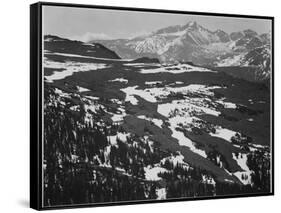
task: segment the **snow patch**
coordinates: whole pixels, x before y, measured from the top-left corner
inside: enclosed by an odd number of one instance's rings
[[[213,178],[206,175],[202,175],[202,183],[209,184],[215,186],[216,184],[215,180]]]
[[[136,117],[140,118],[138,119],[143,119],[151,122],[160,128],[162,128],[163,121],[159,119],[146,117],[145,115],[141,115]]]
[[[159,173],[163,173],[168,171],[168,170],[159,166],[154,167],[150,166],[146,166],[148,167],[144,167],[145,175],[146,180],[155,181],[161,180],[161,179],[158,175]]]
[[[122,65],[127,66],[140,67],[149,66],[157,65],[154,63],[126,63]]]
[[[117,134],[112,136],[107,136],[108,139],[112,146],[113,145],[117,145],[117,138],[124,143],[127,141],[127,137],[131,136],[130,135],[130,133],[125,133],[117,132]]]
[[[177,131],[174,127],[170,127],[170,128],[172,132],[172,137],[173,137],[178,140],[179,145],[181,146],[185,146],[189,147],[190,150],[195,153],[205,158],[207,158],[206,152],[203,150],[197,149],[194,145],[193,143],[189,138],[185,137],[185,136],[181,131]]]
[[[154,103],[158,101],[150,94],[150,93],[143,90],[141,90],[135,89],[139,86],[133,86],[129,87],[121,89],[121,91],[125,93],[126,95],[125,101],[127,102],[131,102],[131,104],[135,105],[139,102],[138,101],[134,96],[136,95],[146,100],[147,101],[152,102]]]
[[[91,91],[89,89],[78,86],[77,87],[78,91],[80,92],[84,92]]]
[[[50,53],[53,55],[57,55],[69,57],[87,58],[91,59],[95,59],[107,61],[132,61],[132,59],[118,59],[104,58],[89,56],[82,55],[76,54],[60,53]]]
[[[238,153],[238,157],[235,153],[232,153],[232,156],[233,158],[241,168],[244,171],[238,171],[233,173],[244,185],[251,184],[251,176],[252,172],[247,165],[247,154],[242,153]]]
[[[166,188],[157,188],[156,190],[157,200],[163,200],[167,198],[167,193]]]
[[[236,109],[237,108],[236,104],[229,102],[224,102],[222,98],[221,100],[215,101],[218,103],[224,106],[224,108],[232,109]]]
[[[216,128],[216,132],[214,133],[210,132],[209,134],[214,137],[218,137],[223,139],[229,142],[231,142],[231,138],[235,136],[237,132],[224,128],[217,126]]]
[[[109,80],[109,82],[121,82],[127,84],[128,82],[128,80],[123,78],[116,78],[112,80]]]
[[[161,81],[148,81],[150,82],[145,82],[145,85],[151,85],[149,86],[153,85],[160,84],[163,82]]]
[[[111,117],[111,118],[113,122],[121,122],[123,121],[125,116],[127,116],[126,111],[125,113],[125,109],[124,109],[120,107],[118,108],[119,114],[115,113],[108,113],[114,116]]]
[[[118,99],[110,99],[111,102],[116,104],[121,105],[122,103],[123,102]]]
[[[179,151],[176,156],[172,155],[173,156],[167,157],[165,158],[160,161],[161,164],[164,165],[167,159],[170,162],[172,162],[174,167],[176,167],[176,165],[180,164],[182,166],[186,169],[189,169],[190,165],[185,162],[184,161],[184,157]]]

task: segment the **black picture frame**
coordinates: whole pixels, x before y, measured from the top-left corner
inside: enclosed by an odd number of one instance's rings
[[[71,208],[94,207],[104,206],[127,205],[154,203],[162,203],[182,201],[231,198],[244,197],[267,196],[274,195],[274,17],[268,16],[247,15],[218,13],[181,11],[158,9],[132,8],[128,7],[118,7],[94,5],[75,4],[61,3],[40,2],[30,5],[30,207],[37,210],[62,209]],[[271,177],[272,179],[271,192],[267,193],[257,193],[233,195],[229,195],[209,197],[179,198],[175,198],[164,200],[127,201],[112,203],[102,203],[82,204],[55,206],[43,206],[42,195],[42,153],[42,136],[43,132],[42,125],[42,109],[43,105],[42,100],[42,41],[42,6],[70,7],[81,8],[103,9],[142,12],[151,12],[177,14],[199,15],[225,17],[249,18],[258,19],[266,19],[271,21],[272,37],[271,35],[272,52],[271,59],[272,63],[271,84],[271,136],[272,152],[271,163],[272,173]]]

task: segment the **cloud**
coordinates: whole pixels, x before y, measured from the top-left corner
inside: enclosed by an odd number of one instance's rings
[[[152,34],[151,32],[145,31],[137,31],[139,32],[131,33],[128,37],[128,39],[132,39],[141,37],[145,37]]]
[[[94,40],[108,40],[113,39],[113,38],[103,33],[94,33],[88,32],[83,35],[79,36],[75,36],[71,37],[71,39],[76,40],[82,41],[84,42],[88,42]]]
[[[107,40],[123,38],[124,39],[131,39],[140,37],[144,37],[149,35],[152,33],[150,32],[144,31],[140,31],[138,32],[133,33],[126,35],[128,36],[121,36],[121,35],[116,37],[112,37],[104,33],[96,33],[88,32],[82,35],[77,36],[73,36],[69,37],[69,39],[74,40],[78,40],[83,42],[87,42],[97,40]]]

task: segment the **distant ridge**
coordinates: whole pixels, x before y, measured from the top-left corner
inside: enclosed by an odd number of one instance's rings
[[[120,59],[120,57],[113,51],[107,48],[103,45],[99,43],[94,43],[90,44],[84,43],[80,41],[75,40],[71,40],[52,35],[45,35],[44,38],[44,46],[45,50],[53,52],[62,53],[72,54],[76,54],[84,56],[88,56],[102,58],[116,59]]]

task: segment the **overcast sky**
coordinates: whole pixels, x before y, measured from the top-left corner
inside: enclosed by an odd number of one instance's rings
[[[96,39],[125,38],[129,38],[140,35],[146,34],[161,28],[173,25],[181,25],[185,24],[189,21],[196,21],[197,23],[210,30],[214,30],[221,29],[229,33],[246,29],[252,29],[259,33],[270,32],[271,30],[271,21],[267,20],[243,18],[236,18],[192,15],[180,14],[173,14],[149,12],[121,11],[115,10],[94,9],[53,6],[43,6],[43,25],[44,34],[51,34],[63,37],[82,40],[86,41],[90,39]]]

